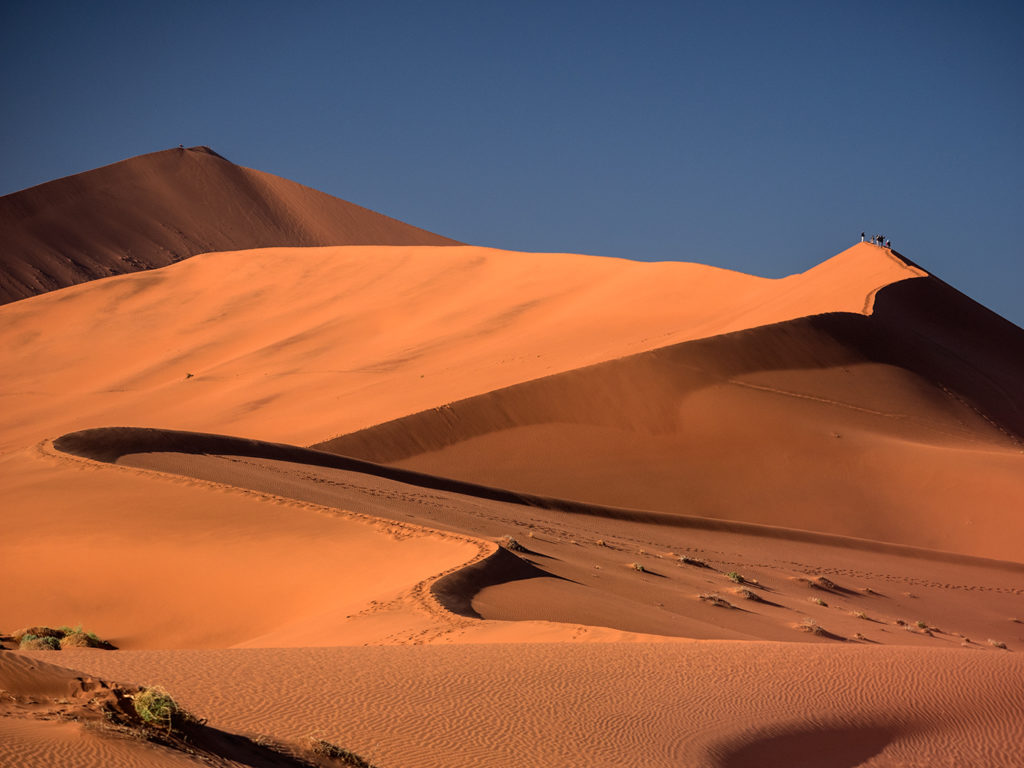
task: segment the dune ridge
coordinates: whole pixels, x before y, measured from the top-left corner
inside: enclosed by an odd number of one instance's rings
[[[0,395],[7,407],[0,414],[0,450],[24,446],[78,429],[116,425],[147,426],[245,435],[276,442],[308,444],[510,385],[689,340],[828,311],[862,311],[867,296],[882,284],[921,277],[920,271],[896,262],[873,246],[861,243],[805,273],[775,281],[687,263],[650,264],[567,254],[527,254],[464,246],[446,247],[351,246],[332,248],[276,248],[200,255],[162,269],[95,281],[0,307],[0,343],[6,351]]]
[[[0,387],[1,558],[19,588],[0,591],[0,615],[20,625],[80,622],[127,651],[0,651],[22,659],[57,661],[103,679],[163,684],[216,730],[263,743],[318,735],[387,765],[687,765],[715,768],[937,764],[1012,765],[1024,718],[1019,651],[1023,646],[1021,530],[1011,511],[1021,508],[1020,330],[968,302],[917,265],[886,249],[860,243],[800,275],[772,281],[692,264],[642,264],[568,254],[522,254],[465,246],[357,246],[262,249],[201,254],[164,268],[94,281],[0,306],[0,341],[6,353]],[[77,748],[83,765],[117,764],[122,758],[65,723],[40,724],[0,718],[0,733],[41,767]],[[349,456],[299,447],[326,441]]]
[[[1024,528],[1018,512],[1024,504],[1024,332],[931,276],[889,284],[875,292],[871,314],[835,313],[816,315],[674,345],[523,383],[422,412],[314,445],[318,449],[479,484],[596,504],[784,526],[1006,559],[1020,559]],[[990,502],[979,511],[979,496]],[[831,466],[853,468],[837,474]]]
[[[167,457],[241,457],[292,465],[296,473],[318,468],[354,473],[412,486],[491,501],[565,513],[654,525],[725,532],[824,544],[858,550],[904,554],[943,562],[972,563],[1024,572],[1024,563],[919,547],[874,539],[861,539],[818,531],[642,509],[615,507],[483,485],[356,458],[334,452],[222,435],[145,428],[111,427],[70,433],[42,446],[42,450],[108,463],[156,469],[173,464],[172,474],[181,474],[183,466],[195,470],[199,464],[189,460],[168,462]],[[236,486],[232,480],[215,474],[210,480]],[[302,498],[314,502],[319,496],[314,492]]]
[[[547,499],[529,499],[495,489],[478,489],[311,451],[223,437],[123,430],[97,430],[65,437],[58,443],[78,454],[95,452],[119,464],[198,479],[215,487],[228,486],[271,498],[284,497],[325,509],[345,509],[373,518],[393,519],[498,543],[480,550],[478,556],[419,582],[411,593],[414,606],[432,593],[438,607],[457,617],[431,610],[430,622],[415,636],[425,642],[477,642],[489,638],[551,637],[537,622],[559,622],[562,639],[607,637],[578,625],[601,625],[624,633],[681,636],[923,644],[943,647],[967,637],[1003,635],[1009,626],[992,615],[1012,616],[1015,597],[1024,594],[1023,565],[779,528],[598,507]],[[793,623],[813,610],[807,603],[818,594],[832,607],[817,617],[835,631],[806,635],[795,634]],[[707,591],[733,601],[733,609],[716,619],[696,598]],[[759,593],[749,605],[727,573],[741,571]],[[905,612],[930,618],[942,628],[939,635],[907,625]],[[369,637],[346,626],[335,638]],[[143,452],[128,455],[111,449],[119,445]],[[401,600],[389,603],[388,612],[401,611]],[[987,597],[979,605],[969,596],[980,593]],[[360,632],[373,630],[373,621],[358,627]],[[410,635],[393,632],[388,641]],[[491,620],[467,622],[457,616]]]
[[[99,278],[162,267],[204,252],[262,247],[361,244],[391,244],[452,245],[456,242],[271,174],[237,166],[205,146],[150,153],[0,197],[0,304]]]

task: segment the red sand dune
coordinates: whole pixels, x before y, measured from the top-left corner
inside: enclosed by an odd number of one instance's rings
[[[393,244],[452,245],[453,241],[279,177],[235,165],[204,146],[147,154],[0,197],[0,304],[102,277],[162,267],[203,252],[282,245],[299,246],[357,244]]]
[[[681,344],[509,387],[327,441],[317,448],[437,475],[586,502],[787,526],[1006,559],[1019,559],[1024,543],[1024,361],[1024,332],[931,277],[898,282],[878,291],[871,316],[834,312]]]
[[[52,660],[106,679],[163,684],[222,732],[290,742],[313,734],[355,749],[383,766],[489,765],[824,766],[941,764],[1014,765],[1024,714],[1020,685],[1021,509],[1021,332],[887,250],[859,244],[802,275],[771,281],[691,264],[645,264],[564,254],[520,254],[473,247],[371,246],[266,249],[203,254],[159,270],[99,280],[0,306],[0,403],[1,561],[6,564],[0,614],[10,627],[81,623],[127,650],[0,651],[0,656]],[[71,750],[81,765],[146,763],[67,723],[40,725],[21,716],[0,719],[0,732],[29,765],[46,765]],[[376,466],[294,446],[324,443],[392,464]]]
[[[0,394],[9,406],[0,416],[0,450],[88,427],[132,425],[239,434],[266,440],[306,444],[517,383],[693,339],[828,311],[862,312],[880,286],[924,274],[872,246],[858,245],[804,274],[772,281],[690,263],[649,264],[566,254],[515,253],[475,247],[391,247],[281,248],[202,255],[161,270],[115,277],[0,307],[0,343],[6,352]]]

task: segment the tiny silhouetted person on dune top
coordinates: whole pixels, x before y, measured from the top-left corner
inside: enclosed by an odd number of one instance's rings
[[[862,232],[860,238],[862,243],[863,242],[865,241],[865,232]]]

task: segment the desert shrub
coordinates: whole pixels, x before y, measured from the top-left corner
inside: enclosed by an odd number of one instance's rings
[[[809,600],[819,606],[824,607],[828,607],[827,602],[820,598],[816,597],[810,597]]]
[[[19,648],[22,650],[33,650],[56,651],[60,650],[60,639],[52,636],[47,636],[39,637],[32,634],[26,634],[20,639]]]
[[[734,606],[726,600],[722,598],[718,595],[713,593],[703,593],[698,596],[701,601],[707,602],[716,607],[729,608],[733,608]]]
[[[63,626],[56,628],[39,626],[27,628],[14,633],[13,638],[20,643],[21,648],[29,650],[59,650],[63,648],[78,647],[98,648],[112,651],[116,647],[101,639],[94,632],[85,632],[79,624],[77,627]],[[45,643],[36,643],[30,647],[26,644],[37,640],[45,640]]]
[[[135,711],[143,722],[149,725],[166,727],[168,731],[183,722],[192,720],[191,715],[181,708],[168,692],[160,687],[144,687],[132,697]]]
[[[746,599],[756,602],[764,602],[763,598],[752,590],[745,587],[734,590],[736,594]]]
[[[630,566],[635,570],[642,573],[646,571],[645,567],[640,563],[634,561]]]
[[[746,583],[746,580],[743,576],[736,572],[728,572],[726,575],[730,580],[738,584]]]
[[[812,619],[810,618],[804,618],[798,626],[801,631],[820,636],[825,634],[825,630]]]
[[[704,560],[686,555],[683,555],[678,558],[679,563],[704,568],[708,567],[707,563]]]
[[[46,637],[61,638],[64,634],[61,630],[43,626],[35,626],[24,629],[18,631],[13,634],[14,639],[20,642],[25,637],[30,635],[34,638]]]
[[[510,536],[506,536],[502,538],[502,543],[505,548],[511,551],[520,552],[526,551],[526,549],[514,538]]]
[[[91,632],[74,631],[67,634],[60,640],[60,648],[79,647],[95,648],[106,650],[112,650],[116,648],[110,643],[101,639]]]
[[[859,619],[867,620],[868,619],[867,615],[864,611],[856,610],[851,613],[851,615]]]
[[[989,639],[988,644],[996,648],[1005,650],[1007,647],[1005,643],[997,640]]]

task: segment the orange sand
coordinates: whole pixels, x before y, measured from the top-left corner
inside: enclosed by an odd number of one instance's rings
[[[81,623],[127,651],[0,652],[0,683],[9,658],[49,660],[108,680],[163,684],[220,730],[293,742],[312,734],[349,746],[383,766],[536,765],[894,765],[939,764],[1014,765],[1024,714],[1017,650],[1024,649],[1022,535],[1021,332],[886,250],[859,244],[805,274],[771,281],[691,264],[646,264],[563,254],[520,254],[473,247],[358,246],[209,253],[154,271],[99,280],[0,306],[2,559],[1,628]],[[119,741],[66,722],[34,719],[16,700],[0,720],[0,764],[47,765],[71,753],[81,765],[174,763],[179,753]],[[73,456],[47,442],[79,429],[132,426],[238,435],[253,440],[325,447],[393,465],[377,467],[250,441],[204,443],[202,436],[153,433],[147,449],[124,429],[81,436]],[[45,671],[27,677],[19,695],[58,704]]]

